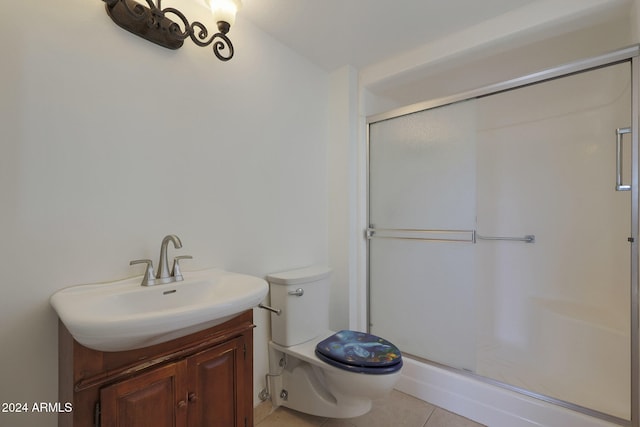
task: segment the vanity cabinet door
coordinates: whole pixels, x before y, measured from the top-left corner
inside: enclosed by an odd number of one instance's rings
[[[186,401],[187,396],[184,381],[185,364],[181,361],[158,368],[154,370],[104,388],[100,391],[101,401],[101,427],[186,427],[188,405]]]
[[[244,336],[240,336],[217,346],[194,355],[187,359],[188,393],[189,406],[188,423],[191,427],[205,426],[210,427],[244,427],[248,425],[247,412],[250,408],[246,408],[246,377],[250,371],[251,367],[246,365],[247,361],[247,348]]]

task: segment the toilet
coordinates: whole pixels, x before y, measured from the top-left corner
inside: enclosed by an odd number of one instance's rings
[[[266,276],[270,287],[271,307],[280,310],[280,314],[271,313],[272,339],[269,344],[269,364],[268,385],[273,405],[287,407],[304,413],[331,418],[351,418],[365,414],[371,409],[372,401],[384,397],[390,393],[399,379],[402,366],[402,354],[393,344],[379,337],[361,332],[346,330],[335,332],[329,330],[329,281],[331,270],[326,267],[314,266]]]

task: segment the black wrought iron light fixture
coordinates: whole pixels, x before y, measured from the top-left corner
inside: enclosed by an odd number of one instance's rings
[[[235,20],[235,15],[240,5],[240,0],[205,0],[211,8],[218,31],[211,35],[205,25],[197,21],[190,23],[183,13],[172,7],[162,8],[162,0],[144,0],[146,5],[141,4],[134,0],[103,0],[106,5],[106,12],[116,24],[130,32],[169,49],[179,49],[186,38],[190,38],[198,46],[205,47],[213,44],[213,52],[220,61],[228,61],[234,56],[234,50],[233,45],[227,35]],[[167,15],[178,20],[181,24],[171,19]]]

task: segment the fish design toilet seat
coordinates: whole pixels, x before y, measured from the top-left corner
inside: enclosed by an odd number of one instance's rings
[[[348,330],[341,330],[318,343],[315,350],[316,356],[323,361],[338,368],[353,372],[376,375],[393,373],[399,371],[403,366],[401,351],[390,342],[372,334]]]

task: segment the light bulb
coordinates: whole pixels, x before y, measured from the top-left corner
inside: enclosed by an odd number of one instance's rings
[[[216,22],[226,22],[229,27],[233,25],[235,21],[235,17],[237,12],[241,5],[240,0],[207,0],[208,5],[211,9],[213,15]],[[228,28],[225,30],[228,31]]]

